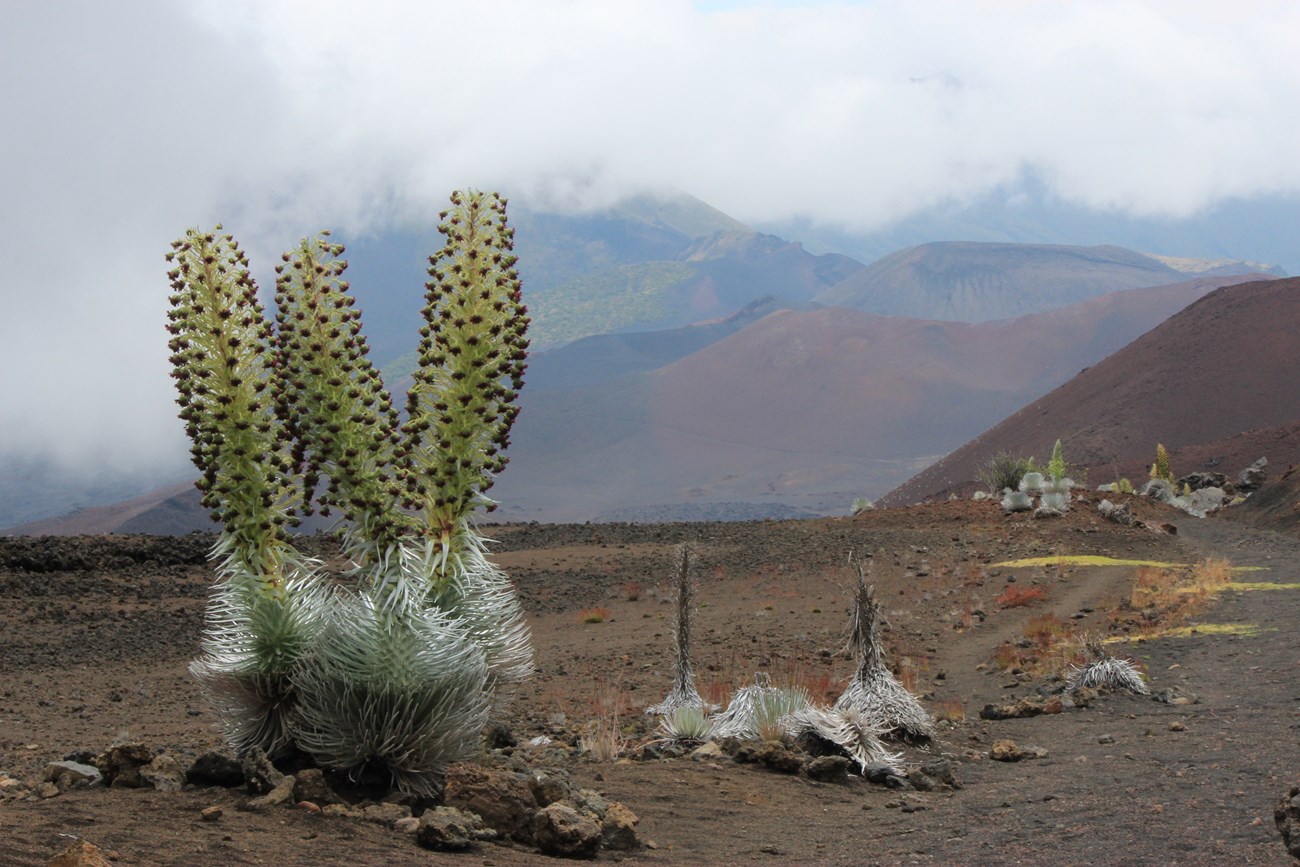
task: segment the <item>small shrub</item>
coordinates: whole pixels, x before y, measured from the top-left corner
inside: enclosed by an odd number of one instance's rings
[[[965,712],[962,702],[958,699],[953,698],[939,702],[933,714],[934,718],[938,721],[947,721],[951,723],[958,723],[964,721],[965,717]]]
[[[1033,617],[1027,622],[1022,631],[1023,636],[1041,648],[1046,649],[1066,638],[1070,633],[1070,625],[1055,614],[1050,612]]]
[[[583,609],[578,614],[579,622],[585,624],[595,624],[602,623],[609,619],[610,615],[610,611],[606,608],[602,607],[593,607],[595,608]]]
[[[1002,609],[1028,606],[1033,603],[1047,599],[1047,591],[1041,587],[1020,587],[1016,585],[1008,585],[1002,594],[997,597],[995,601]]]
[[[579,749],[589,755],[595,760],[601,762],[611,762],[617,760],[626,747],[627,743],[619,727],[617,714],[610,714],[596,719],[590,722],[585,732],[579,736]]]
[[[1208,558],[1193,567],[1191,579],[1194,586],[1211,590],[1218,589],[1232,581],[1232,567],[1228,561],[1220,558]]]
[[[857,498],[853,500],[851,507],[851,514],[855,516],[863,512],[875,509],[874,503],[870,500],[866,498]]]
[[[1028,665],[1029,656],[1025,650],[1009,642],[1004,642],[995,649],[994,660],[999,669],[1004,670],[1025,669]]]
[[[996,455],[985,463],[978,473],[979,479],[992,494],[1001,494],[1004,489],[1018,490],[1021,480],[1026,473],[1034,471],[1035,467],[1032,457],[1024,458],[1016,458],[1005,452]]]
[[[628,581],[623,587],[627,601],[632,602],[637,601],[640,597],[642,590],[642,585],[636,581]]]

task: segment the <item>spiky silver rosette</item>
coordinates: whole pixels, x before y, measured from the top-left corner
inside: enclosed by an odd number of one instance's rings
[[[369,765],[385,768],[401,791],[432,798],[440,793],[446,766],[477,754],[489,712],[488,667],[484,654],[461,621],[435,609],[388,609],[370,593],[355,594],[336,590],[331,613],[312,654],[300,667],[293,681],[299,696],[295,738],[322,765],[358,774]]]
[[[665,741],[694,744],[712,740],[714,736],[713,722],[701,707],[679,706],[663,715],[659,720],[658,734]]]
[[[487,689],[491,696],[493,710],[498,711],[508,703],[516,687],[533,674],[534,654],[522,607],[507,576],[486,558],[480,545],[473,545],[462,552],[460,569],[453,573],[451,580],[434,587],[425,603],[444,611],[453,612],[469,636],[483,652],[488,669]]]
[[[856,712],[881,723],[888,737],[919,741],[933,738],[935,731],[934,721],[916,698],[900,684],[884,662],[884,651],[879,632],[880,607],[874,598],[874,588],[866,585],[863,567],[858,563],[858,578],[850,643],[856,654],[858,663],[854,676],[834,705],[835,710]]]
[[[901,754],[887,749],[881,739],[889,730],[878,718],[850,709],[828,709],[809,706],[792,713],[787,719],[788,731],[796,738],[812,736],[838,748],[858,765],[859,773],[871,765],[884,765],[900,776],[905,775]]]
[[[712,718],[712,737],[719,739],[730,738],[749,740],[774,737],[788,732],[783,722],[790,714],[811,706],[811,700],[807,692],[799,687],[772,687],[766,678],[759,676],[754,685],[742,688],[735,693],[726,709]]]
[[[1072,692],[1082,688],[1106,688],[1127,690],[1140,695],[1149,695],[1150,691],[1137,668],[1129,661],[1110,656],[1104,656],[1082,667],[1078,666],[1073,667],[1067,679],[1066,690]]]
[[[220,561],[217,569],[218,579],[206,612],[206,626],[199,655],[188,668],[219,717],[219,725],[229,746],[241,755],[255,747],[274,757],[292,746],[292,719],[296,709],[296,694],[290,678],[300,661],[308,654],[325,621],[329,596],[319,572],[320,564],[286,547],[283,551],[277,575],[251,573],[241,558],[232,553],[233,541],[225,533],[211,555]]]
[[[704,701],[697,690],[690,653],[691,637],[691,625],[694,608],[694,583],[690,577],[690,547],[683,544],[677,547],[675,559],[675,582],[677,594],[677,609],[675,627],[676,665],[673,685],[663,702],[646,708],[646,713],[666,717],[683,708],[697,709],[706,714],[716,710],[717,706]]]

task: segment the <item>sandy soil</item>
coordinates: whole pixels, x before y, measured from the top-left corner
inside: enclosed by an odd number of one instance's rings
[[[1133,567],[999,567],[1004,560],[1058,554],[1095,554],[1191,563],[1211,555],[1268,570],[1246,574],[1242,581],[1300,582],[1300,541],[1216,519],[1199,521],[1142,500],[1133,506],[1150,525],[1172,522],[1177,534],[1106,524],[1086,501],[1059,520],[1004,517],[995,504],[966,501],[877,511],[852,519],[743,524],[495,526],[497,558],[516,581],[534,632],[539,673],[520,693],[506,722],[521,741],[544,733],[563,746],[615,711],[627,745],[624,759],[601,762],[572,749],[550,749],[537,763],[560,762],[578,781],[626,804],[640,816],[640,836],[655,847],[600,858],[650,864],[1289,864],[1271,817],[1276,799],[1300,778],[1300,653],[1293,639],[1300,591],[1226,591],[1200,621],[1255,624],[1258,636],[1197,635],[1118,645],[1146,669],[1154,691],[1174,687],[1196,694],[1199,703],[1175,706],[1128,694],[1105,695],[1088,708],[1024,719],[981,721],[979,709],[1033,694],[1038,680],[1013,676],[992,663],[997,645],[1018,638],[1028,619],[1052,610],[1080,630],[1107,629],[1108,613],[1133,587]],[[0,538],[0,774],[35,783],[47,761],[134,740],[188,759],[221,746],[210,714],[184,667],[197,648],[210,573],[203,556],[211,537]],[[870,576],[886,609],[890,658],[916,676],[916,690],[932,709],[962,707],[966,719],[944,727],[936,744],[906,752],[912,765],[940,753],[956,759],[960,789],[894,790],[860,780],[829,784],[718,759],[636,759],[653,732],[639,709],[662,699],[672,680],[672,607],[667,587],[674,544],[694,545],[700,605],[695,622],[697,673],[705,694],[724,695],[762,670],[833,697],[853,668],[841,654],[849,612],[847,553],[872,554]],[[118,864],[530,864],[543,859],[533,851],[490,845],[460,856],[431,853],[382,826],[288,808],[244,813],[239,792],[191,787],[179,793],[99,789],[70,791],[47,800],[0,799],[0,864],[44,864],[76,835],[114,853]],[[994,741],[1006,738],[1047,750],[1043,758],[1006,764],[984,758]],[[1048,599],[1029,608],[1001,609],[993,602],[1013,578],[1019,587],[1042,586]],[[198,811],[213,804],[226,807],[220,822],[201,822]]]

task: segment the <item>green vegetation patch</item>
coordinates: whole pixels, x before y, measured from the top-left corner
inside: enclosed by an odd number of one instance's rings
[[[529,300],[535,344],[548,346],[566,343],[591,335],[611,332],[631,325],[663,319],[667,312],[664,302],[663,291],[692,277],[696,271],[688,264],[672,262],[649,262],[622,266],[582,277],[544,292]]]

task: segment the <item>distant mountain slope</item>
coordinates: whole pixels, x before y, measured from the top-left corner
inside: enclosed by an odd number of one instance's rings
[[[820,304],[846,307],[888,315],[970,322],[979,322],[1017,317],[1065,306],[1115,291],[1166,284],[1187,279],[1185,274],[1153,258],[1118,247],[1090,247],[960,242],[935,242],[905,249],[880,259],[819,294],[815,299]]]
[[[510,223],[516,230],[516,251],[529,305],[559,286],[582,281],[592,275],[647,263],[673,263],[685,255],[697,240],[721,232],[751,232],[746,226],[695,198],[679,192],[631,197],[603,211],[579,214],[554,213],[529,208],[516,201],[510,205]],[[335,233],[347,245],[348,276],[364,316],[366,335],[376,361],[383,366],[415,347],[429,256],[442,245],[434,212],[422,223],[355,238]],[[607,286],[600,282],[592,287],[596,295]],[[684,278],[688,269],[682,269],[676,280]]]
[[[1203,294],[1236,278],[1221,277],[1113,294],[1050,313],[978,325],[887,317],[835,308],[777,312],[664,368],[588,388],[525,390],[510,466],[493,492],[507,518],[577,521],[643,504],[730,502],[779,502],[808,511],[826,513],[844,510],[855,496],[878,496],[967,438],[1109,354]]]
[[[760,298],[770,295],[786,303],[802,303],[866,266],[854,260],[833,254],[814,256],[796,242],[750,232],[721,232],[693,241],[670,261],[645,261],[585,274],[561,285],[539,290],[525,286],[525,296],[533,317],[532,338],[536,347],[547,348],[596,334],[673,328],[701,320],[726,316]]]
[[[674,329],[595,335],[583,338],[530,359],[527,375],[527,388],[529,392],[558,388],[582,388],[630,375],[657,369],[700,350],[787,305],[770,296],[755,301],[728,317],[693,324]]]
[[[1111,482],[1116,475],[1140,480],[1158,441],[1170,448],[1176,474],[1212,466],[1234,474],[1262,453],[1276,464],[1300,461],[1300,436],[1296,436],[1300,414],[1300,362],[1296,335],[1300,333],[1300,278],[1234,284],[1212,292],[1140,338],[989,429],[888,494],[886,502],[898,505],[970,487],[981,465],[997,452],[1045,457],[1058,437],[1069,460],[1092,468],[1089,483]]]
[[[833,223],[802,218],[753,225],[754,229],[801,240],[813,251],[837,251],[868,263],[906,247],[937,241],[969,241],[1030,244],[1115,245],[1142,252],[1271,263],[1279,267],[1269,273],[1276,278],[1300,273],[1300,196],[1286,193],[1225,200],[1213,207],[1181,218],[1164,215],[1135,216],[1120,209],[1095,210],[1081,204],[1072,204],[1051,193],[1048,185],[1028,175],[1019,182],[990,191],[986,196],[967,202],[945,201],[902,220],[865,231],[840,228]]]

